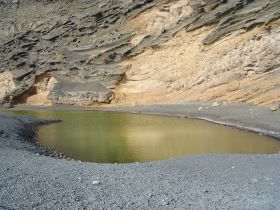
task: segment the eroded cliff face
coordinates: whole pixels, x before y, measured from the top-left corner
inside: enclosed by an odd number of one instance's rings
[[[22,101],[29,104],[47,104],[58,103],[88,105],[97,103],[132,104],[195,100],[214,100],[248,102],[263,105],[279,104],[280,97],[280,0],[230,0],[226,1],[216,0],[148,0],[126,1],[122,0],[92,1],[83,0],[61,1],[38,1],[24,0],[13,3],[1,0],[0,26],[4,29],[0,33],[0,98],[2,102],[13,96],[15,102]]]
[[[279,69],[280,55],[279,47],[274,46],[280,46],[279,22],[273,22],[264,27],[257,27],[250,31],[244,33],[244,30],[239,30],[209,46],[200,45],[202,41],[213,28],[210,26],[201,28],[195,31],[187,33],[183,30],[179,31],[174,37],[157,49],[148,49],[143,53],[133,58],[123,62],[122,64],[130,67],[126,73],[126,81],[119,85],[116,96],[118,100],[129,102],[148,103],[156,101],[205,100],[219,100],[228,101],[251,102],[258,104],[268,105],[280,99],[280,94],[279,88],[280,82],[280,73]]]

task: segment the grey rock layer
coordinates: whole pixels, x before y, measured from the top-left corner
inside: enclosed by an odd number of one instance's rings
[[[1,1],[0,3],[0,74],[7,71],[12,73],[16,88],[6,93],[0,100],[2,102],[9,96],[15,97],[25,92],[34,85],[36,76],[47,73],[58,79],[79,83],[89,83],[93,82],[100,83],[109,91],[122,80],[126,69],[120,66],[119,62],[142,51],[146,47],[155,46],[166,41],[180,29],[184,27],[189,31],[212,23],[218,24],[215,30],[204,39],[203,44],[210,44],[233,31],[240,29],[248,30],[258,24],[264,24],[279,18],[280,14],[280,0],[236,0],[222,1],[218,0],[208,1],[190,1],[190,5],[194,11],[190,16],[182,18],[170,28],[162,31],[160,35],[147,35],[137,46],[131,43],[132,38],[137,35],[137,31],[125,26],[130,19],[151,7],[163,5],[168,0],[139,0],[135,1],[115,0],[99,0],[94,2],[85,0],[57,1],[34,1],[30,0],[14,1]],[[105,98],[99,102],[110,102],[110,97]]]

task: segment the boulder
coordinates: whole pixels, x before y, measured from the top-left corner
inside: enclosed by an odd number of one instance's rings
[[[13,108],[13,105],[11,101],[9,102],[7,102],[3,104],[3,107],[6,109]]]
[[[91,105],[97,103],[109,103],[114,97],[112,91],[111,91],[99,83],[95,82],[86,83],[72,82],[59,82],[54,85],[54,87],[50,92],[48,96],[48,100],[49,98],[53,103],[60,104],[70,104],[87,105]]]
[[[280,102],[273,102],[273,103],[269,105],[269,110],[272,111],[276,111],[280,109]]]
[[[218,102],[216,101],[212,103],[212,106],[215,107],[219,107],[221,104]]]

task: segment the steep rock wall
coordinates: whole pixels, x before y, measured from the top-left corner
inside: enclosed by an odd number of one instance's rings
[[[225,38],[218,41],[211,45],[203,46],[201,42],[213,28],[212,26],[206,27],[190,32],[183,30],[179,31],[174,37],[157,49],[149,49],[132,59],[125,60],[122,64],[129,67],[126,73],[126,80],[121,83],[116,92],[116,97],[119,103],[147,103],[169,101],[194,100],[218,100],[229,101],[250,102],[263,105],[267,105],[280,100],[280,94],[279,87],[280,83],[279,70],[280,56],[279,48],[280,44],[279,21],[268,24],[266,27],[260,26],[246,33],[244,30],[237,31]]]
[[[81,0],[41,1],[24,0],[11,2],[2,0],[0,4],[0,25],[2,29],[0,33],[0,75],[9,75],[9,85],[0,84],[4,89],[0,95],[1,102],[10,97],[16,97],[28,93],[37,83],[36,78],[48,74],[57,81],[57,87],[69,87],[66,92],[72,94],[70,101],[60,92],[61,88],[54,88],[48,91],[46,98],[54,103],[67,103],[78,102],[86,89],[87,94],[95,97],[84,97],[83,104],[103,103],[147,103],[186,100],[221,100],[250,102],[266,105],[279,101],[279,32],[280,0],[230,0],[226,1],[216,0],[141,0],[133,1],[115,0],[97,1]],[[75,87],[72,92],[71,87]]]

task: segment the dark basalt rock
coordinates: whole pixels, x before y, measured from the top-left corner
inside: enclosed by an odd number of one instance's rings
[[[18,89],[8,94],[14,97],[24,92],[34,85],[36,75],[47,73],[62,80],[73,81],[82,85],[94,83],[90,91],[103,95],[103,90],[99,85],[106,87],[110,94],[106,93],[106,97],[99,98],[96,102],[110,102],[112,93],[110,89],[120,82],[126,70],[118,64],[124,59],[142,52],[144,48],[158,45],[166,41],[178,31],[184,27],[189,31],[194,30],[202,26],[212,24],[218,24],[215,30],[204,39],[203,44],[207,45],[232,32],[239,29],[249,29],[258,24],[264,24],[280,17],[280,0],[230,0],[226,1],[218,0],[190,0],[190,4],[195,11],[189,17],[180,19],[175,25],[164,31],[158,36],[148,35],[137,45],[132,45],[131,40],[138,32],[124,26],[129,20],[152,6],[164,4],[169,0],[139,0],[135,1],[117,0],[99,0],[95,1],[81,0],[64,0],[60,1],[36,0],[9,1],[0,0],[0,72],[8,70],[12,72]],[[93,88],[97,88],[94,92]]]
[[[217,1],[217,6],[211,11],[205,14],[201,14],[188,28],[188,30],[193,30],[204,25],[215,23],[219,23],[216,29],[204,39],[203,44],[210,44],[212,43],[221,37],[233,31],[240,29],[249,29],[254,26],[260,24],[264,24],[279,18],[280,16],[280,0],[252,0],[248,1],[240,0],[232,0],[225,3],[221,1]]]

